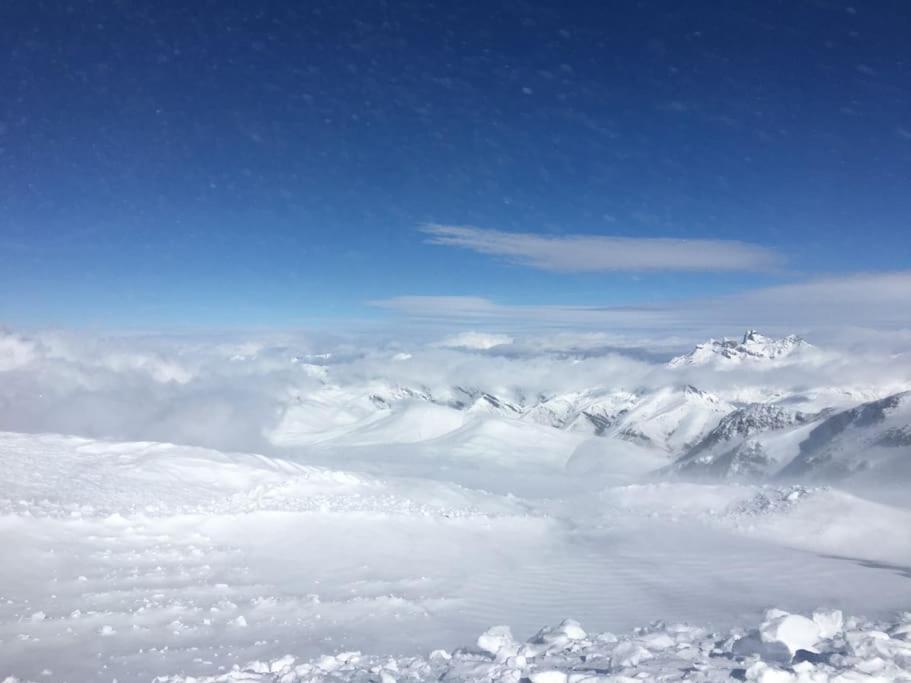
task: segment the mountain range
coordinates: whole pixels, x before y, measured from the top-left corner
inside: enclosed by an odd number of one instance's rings
[[[667,463],[657,471],[663,476],[757,480],[811,478],[831,480],[891,473],[906,475],[911,469],[911,393],[856,389],[834,383],[829,386],[743,391],[734,381],[722,390],[707,391],[686,381],[691,368],[710,373],[746,366],[753,369],[798,367],[816,361],[827,353],[796,335],[773,339],[750,329],[738,340],[710,340],[665,363],[667,383],[661,386],[619,387],[594,386],[585,390],[544,395],[518,390],[496,392],[483,387],[458,385],[441,390],[382,381],[343,387],[333,384],[330,371],[321,375],[322,387],[297,397],[285,410],[282,420],[269,438],[281,446],[375,443],[381,438],[410,443],[439,438],[463,428],[467,421],[484,417],[554,429],[584,437],[599,437],[607,454],[612,442],[628,451],[630,445]]]

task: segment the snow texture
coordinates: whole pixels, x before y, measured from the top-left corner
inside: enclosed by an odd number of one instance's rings
[[[856,618],[844,619],[838,610],[818,611],[808,617],[770,609],[767,619],[756,628],[717,633],[698,626],[657,622],[625,634],[601,633],[589,634],[574,620],[567,619],[553,627],[545,628],[526,642],[517,642],[508,627],[496,626],[481,634],[475,647],[462,647],[451,652],[437,650],[420,657],[376,657],[350,651],[300,662],[290,654],[270,661],[255,661],[213,677],[160,676],[156,683],[217,683],[235,681],[289,683],[300,681],[430,681],[566,683],[653,681],[756,681],[762,683],[847,683],[851,681],[911,681],[911,614],[905,613],[892,622],[878,623]]]

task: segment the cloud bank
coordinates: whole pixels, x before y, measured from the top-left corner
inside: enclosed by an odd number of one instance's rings
[[[315,340],[306,336],[251,336],[246,339],[183,336],[101,337],[59,332],[24,334],[0,330],[0,431],[53,432],[100,438],[163,441],[231,450],[279,453],[281,448],[268,437],[287,411],[313,392],[347,393],[365,398],[377,391],[395,393],[395,387],[409,387],[441,396],[456,386],[472,387],[509,399],[599,388],[632,390],[690,383],[704,390],[801,388],[838,384],[842,386],[904,386],[910,381],[908,356],[888,355],[865,339],[859,352],[822,354],[818,362],[770,370],[747,367],[721,373],[697,367],[672,370],[664,361],[702,338],[677,344],[673,352],[620,347],[615,336],[601,332],[505,336],[491,325],[464,336],[447,335],[421,342],[399,326],[396,341]],[[830,338],[809,338],[824,349],[831,348]],[[717,328],[712,336],[738,333],[737,328]],[[911,336],[900,338],[908,349]]]
[[[645,238],[587,235],[546,236],[527,233],[512,233],[466,226],[453,226],[432,224],[422,227],[431,244],[468,249],[483,254],[503,257],[513,263],[543,270],[563,272],[621,271],[762,271],[773,269],[782,260],[777,253],[765,247],[740,241],[692,239]]]

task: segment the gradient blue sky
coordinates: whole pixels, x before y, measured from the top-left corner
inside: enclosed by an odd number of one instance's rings
[[[3,2],[0,16],[0,323],[19,325],[188,326],[296,325],[390,315],[366,302],[408,296],[479,296],[507,305],[636,305],[728,293],[815,277],[905,269],[911,262],[911,9],[907,2],[445,2],[114,2],[50,2]],[[746,241],[776,252],[776,265],[728,272],[667,267],[585,269],[540,267],[523,258],[435,241],[419,227],[429,223],[560,238],[573,235]]]

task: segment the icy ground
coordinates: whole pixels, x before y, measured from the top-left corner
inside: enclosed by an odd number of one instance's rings
[[[827,487],[643,482],[636,466],[620,463],[607,485],[542,458],[525,463],[508,457],[509,433],[471,432],[443,445],[453,457],[433,463],[406,448],[372,469],[354,453],[325,452],[319,466],[296,460],[156,443],[121,443],[53,435],[0,433],[0,675],[35,681],[266,680],[486,680],[579,681],[601,676],[703,680],[899,680],[908,673],[909,619],[900,613],[911,605],[911,511]],[[829,613],[802,620],[764,611],[772,606],[809,615],[820,606],[860,617],[842,622]],[[470,454],[491,448],[501,456],[486,466]],[[698,624],[699,628],[656,625],[633,632],[632,628],[656,621]],[[555,441],[527,445],[553,451]],[[563,624],[535,636],[543,624]],[[591,636],[565,617],[579,619]]]

